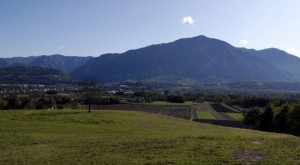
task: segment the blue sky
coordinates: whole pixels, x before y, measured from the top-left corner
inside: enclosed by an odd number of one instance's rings
[[[118,53],[154,44],[169,42],[177,39],[202,35],[223,40],[235,46],[258,49],[276,47],[296,55],[300,57],[300,0],[294,0],[174,0],[0,0],[0,57],[47,55],[56,54],[82,56],[98,56],[105,53]]]

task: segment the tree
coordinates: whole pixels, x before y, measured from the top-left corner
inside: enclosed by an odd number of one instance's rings
[[[21,102],[18,96],[14,96],[14,97],[9,98],[8,103],[8,109],[20,109],[21,105]]]
[[[266,106],[263,112],[260,116],[259,122],[257,128],[259,129],[257,130],[266,131],[272,131],[273,129],[273,107],[271,105],[267,105],[269,106]]]
[[[275,132],[286,133],[288,130],[288,114],[290,110],[290,107],[287,105],[283,105],[283,107],[279,108],[279,112],[274,116],[274,130]]]
[[[255,129],[258,123],[258,120],[260,116],[260,109],[256,108],[254,108],[248,111],[248,112],[244,114],[244,120],[243,120],[246,125],[253,125]]]
[[[48,100],[47,105],[48,108],[52,109],[56,107],[56,102],[54,98],[52,97],[51,96]]]
[[[25,109],[35,109],[35,104],[33,98],[29,97],[30,98],[26,98],[26,99],[23,103],[22,107]]]
[[[49,97],[43,96],[44,97],[40,98],[36,104],[36,109],[51,109],[56,107],[56,102],[53,97]]]
[[[289,116],[289,122],[288,120],[289,126],[289,132],[295,135],[300,135],[300,119],[299,121],[300,117],[300,104],[296,104],[292,109],[288,116]]]
[[[183,96],[181,95],[170,95],[167,97],[167,101],[175,103],[184,103],[185,101]]]
[[[47,105],[48,100],[44,95],[43,97],[39,99],[36,103],[36,109],[47,109],[48,108]]]
[[[4,109],[6,105],[6,101],[1,97],[0,98],[0,109],[3,110],[4,110]]]
[[[96,80],[92,79],[93,80],[87,80],[83,82],[82,81],[82,86],[81,91],[83,102],[88,105],[88,112],[91,112],[91,108],[92,104],[94,104],[97,98],[99,97],[100,89],[99,85]]]

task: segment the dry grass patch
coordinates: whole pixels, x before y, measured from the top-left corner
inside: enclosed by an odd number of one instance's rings
[[[267,159],[267,154],[263,151],[255,149],[240,149],[242,150],[237,150],[235,153],[235,157],[237,160],[242,162],[243,163],[252,163],[258,161],[262,161]]]

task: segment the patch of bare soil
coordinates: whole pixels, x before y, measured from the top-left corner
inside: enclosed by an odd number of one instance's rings
[[[267,154],[263,151],[254,149],[243,149],[241,150],[237,150],[234,154],[235,158],[240,161],[244,163],[251,163],[257,161],[265,160],[267,158]]]
[[[223,107],[228,109],[233,112],[239,113],[243,112],[241,110],[232,106],[230,106],[224,103],[220,103],[221,107],[222,105]]]
[[[163,162],[159,162],[151,163],[147,163],[144,165],[176,165],[176,163],[171,161],[167,161]]]

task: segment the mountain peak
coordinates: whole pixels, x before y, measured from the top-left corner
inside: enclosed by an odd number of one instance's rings
[[[195,38],[204,39],[208,39],[210,38],[204,35],[199,35],[191,38]]]
[[[182,38],[175,41],[174,42],[179,41],[183,41],[190,40],[188,41],[202,40],[217,40],[217,39],[206,37],[208,36],[202,35],[197,35],[199,36],[192,37]]]
[[[284,51],[276,48],[271,47],[273,48],[269,48],[260,50],[261,51],[271,53],[280,53],[278,52],[283,53],[288,53]]]

